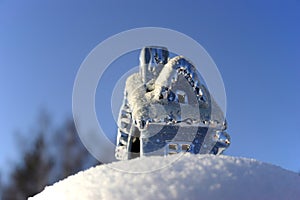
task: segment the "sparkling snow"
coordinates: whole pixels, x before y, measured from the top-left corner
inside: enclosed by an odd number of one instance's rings
[[[98,166],[69,177],[51,186],[46,187],[43,191],[29,200],[65,199],[141,199],[145,200],[150,199],[232,199],[269,199],[275,200],[280,199],[300,199],[300,175],[273,165],[260,162],[253,159],[239,158],[227,156],[201,155],[196,155],[184,154],[171,164],[167,164],[176,158],[174,156],[164,157],[147,157],[126,161],[122,161]],[[144,173],[128,173],[127,170],[134,171],[144,171]],[[150,172],[154,167],[158,168],[160,166],[165,166],[164,168]],[[116,170],[117,169],[124,169],[124,171]]]

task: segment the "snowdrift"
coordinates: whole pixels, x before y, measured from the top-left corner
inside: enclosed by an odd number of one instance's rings
[[[88,199],[141,199],[145,200],[160,199],[231,199],[269,199],[267,200],[288,199],[300,200],[300,175],[273,165],[260,162],[253,159],[240,158],[225,156],[203,155],[196,155],[186,154],[180,156],[176,161],[171,164],[166,164],[175,159],[175,156],[161,157],[147,157],[126,161],[122,161],[98,166],[69,177],[51,186],[46,187],[44,191],[29,199],[31,200],[68,199],[72,200],[77,199],[83,200]],[[155,166],[165,166],[164,168],[150,172]],[[144,171],[144,173],[132,173],[134,171]],[[115,169],[124,169],[124,171]],[[125,172],[129,170],[131,173]]]

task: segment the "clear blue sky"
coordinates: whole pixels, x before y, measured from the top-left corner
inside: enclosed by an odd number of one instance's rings
[[[16,129],[26,133],[34,124],[40,109],[45,108],[50,111],[56,123],[61,123],[62,119],[71,114],[73,82],[80,65],[89,52],[99,43],[108,37],[131,28],[150,26],[170,28],[184,33],[198,41],[209,53],[217,65],[222,75],[227,93],[227,117],[232,144],[225,154],[236,156],[249,157],[275,164],[287,169],[295,171],[300,171],[300,133],[299,129],[300,75],[300,3],[296,1],[210,1],[194,3],[195,1],[97,1],[31,1],[0,0],[0,131],[1,135],[0,150],[0,169],[6,171],[10,167],[8,160],[16,160],[19,150],[15,143],[13,134]],[[125,62],[115,62],[129,67],[137,65],[137,58],[130,56]],[[107,129],[114,125],[111,117],[107,117]],[[130,58],[136,58],[131,63]],[[117,74],[117,68],[113,72]]]

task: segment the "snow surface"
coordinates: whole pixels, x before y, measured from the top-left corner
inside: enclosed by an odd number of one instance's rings
[[[260,162],[253,159],[231,157],[229,156],[197,155],[185,154],[178,158],[173,156],[163,157],[145,157],[127,161],[121,161],[109,164],[98,166],[69,177],[51,186],[46,187],[44,191],[29,199],[31,200],[64,199],[140,199],[146,200],[151,199],[223,199],[268,199],[266,200],[289,199],[300,200],[300,175],[273,165]],[[154,167],[158,168],[160,166],[166,166],[162,169],[150,172]],[[144,173],[128,173],[127,170],[134,171],[144,171]],[[175,160],[172,164],[167,164]],[[115,169],[125,169],[123,171]]]

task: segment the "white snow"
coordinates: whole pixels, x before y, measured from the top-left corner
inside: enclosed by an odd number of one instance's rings
[[[300,199],[300,175],[273,165],[260,162],[253,159],[231,157],[229,156],[197,155],[185,154],[171,164],[166,165],[175,158],[174,156],[162,157],[145,157],[127,161],[121,161],[109,164],[98,166],[69,177],[51,186],[46,187],[44,191],[29,199],[31,200],[64,199],[129,199],[141,199],[145,200],[160,199],[207,199],[211,200],[216,199],[239,199],[248,200],[266,199],[271,200],[286,199]],[[162,169],[150,172],[154,167],[157,168],[160,166],[166,166]],[[127,173],[128,170],[132,172],[137,171],[146,173]],[[115,169],[123,169],[123,171]]]

